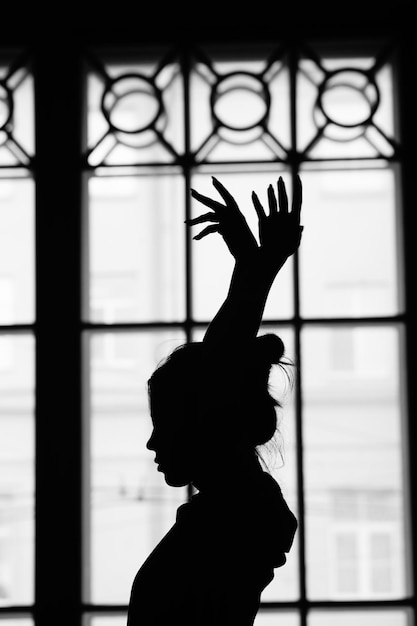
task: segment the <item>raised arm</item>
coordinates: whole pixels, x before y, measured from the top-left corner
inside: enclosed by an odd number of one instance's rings
[[[281,176],[277,183],[277,196],[272,185],[267,189],[269,210],[266,214],[256,192],[252,192],[252,201],[258,217],[259,245],[232,195],[216,178],[212,179],[213,185],[224,201],[224,204],[192,190],[192,197],[211,209],[211,211],[188,221],[190,226],[210,222],[194,239],[198,240],[212,233],[220,233],[234,258],[235,264],[227,297],[209,326],[204,337],[204,342],[215,351],[226,351],[238,348],[255,337],[258,333],[268,295],[278,273],[287,260],[297,249],[301,240],[302,227],[300,221],[302,198],[301,179],[296,176],[291,210],[290,211],[285,185]]]

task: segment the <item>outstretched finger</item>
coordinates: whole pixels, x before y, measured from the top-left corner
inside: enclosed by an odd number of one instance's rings
[[[197,200],[210,208],[215,211],[221,211],[225,209],[224,205],[217,201],[200,193],[193,189],[191,189],[191,195]]]
[[[267,191],[269,207],[270,211],[270,215],[277,213],[278,208],[277,201],[274,189],[273,188],[270,184]]]
[[[212,233],[219,232],[220,232],[220,228],[219,224],[215,224],[215,225],[208,226],[199,233],[192,238],[195,240],[199,240],[208,235]]]
[[[218,222],[219,220],[215,213],[211,212],[200,215],[194,218],[189,218],[185,220],[185,223],[192,226],[198,224],[209,221],[210,222]]]
[[[263,220],[266,217],[265,212],[261,203],[255,191],[253,191],[252,194],[252,201],[259,220]]]
[[[300,215],[302,203],[302,183],[298,173],[295,178],[293,196],[292,209],[292,213],[300,220]]]
[[[228,190],[224,186],[220,181],[213,176],[212,181],[213,185],[222,197],[228,206],[234,209],[239,210],[236,202],[234,198]]]
[[[283,180],[281,176],[280,175],[278,182],[278,195],[280,211],[283,213],[288,213],[288,199],[284,181]]]

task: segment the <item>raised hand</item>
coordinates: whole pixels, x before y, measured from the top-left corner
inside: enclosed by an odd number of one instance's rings
[[[221,234],[232,255],[238,260],[249,259],[257,254],[258,244],[235,200],[228,190],[214,177],[212,177],[212,183],[223,199],[225,204],[203,195],[193,189],[191,191],[192,196],[197,200],[211,209],[211,212],[203,214],[195,218],[186,221],[190,226],[204,223],[211,222],[212,224],[205,227],[201,232],[194,236],[194,239],[199,240],[212,233],[217,232]]]
[[[232,255],[239,261],[247,261],[255,266],[263,268],[273,275],[280,269],[288,257],[295,253],[300,244],[303,227],[300,224],[300,217],[302,201],[302,186],[300,178],[296,175],[291,212],[290,210],[284,180],[280,176],[277,183],[277,197],[273,185],[269,185],[267,192],[268,197],[269,213],[266,214],[256,192],[252,192],[252,201],[258,217],[259,239],[260,247],[232,195],[216,178],[212,178],[213,185],[224,200],[225,204],[203,195],[193,189],[191,193],[194,198],[212,210],[186,222],[191,226],[210,222],[201,232],[193,237],[197,240],[201,239],[212,233],[218,232],[222,235]]]
[[[277,183],[278,203],[273,186],[269,185],[267,192],[268,196],[269,214],[266,214],[256,193],[252,191],[252,200],[258,216],[259,236],[261,251],[268,264],[281,264],[299,248],[303,228],[300,224],[300,219],[302,200],[302,184],[298,174],[295,179],[295,184],[291,211],[289,211],[287,191],[283,180],[280,176]]]

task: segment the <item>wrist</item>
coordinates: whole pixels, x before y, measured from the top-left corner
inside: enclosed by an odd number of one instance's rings
[[[288,259],[288,255],[275,256],[273,259],[261,253],[258,256],[251,259],[237,260],[235,267],[235,274],[244,278],[249,283],[256,285],[264,286],[271,285],[279,272]]]

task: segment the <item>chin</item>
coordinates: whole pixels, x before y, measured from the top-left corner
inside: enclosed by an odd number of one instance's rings
[[[188,477],[172,475],[168,473],[164,475],[165,481],[169,486],[176,487],[184,487],[188,485],[192,482]]]

